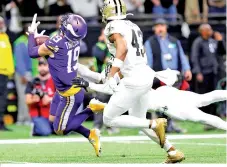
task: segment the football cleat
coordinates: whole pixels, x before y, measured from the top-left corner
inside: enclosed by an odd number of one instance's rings
[[[159,118],[153,121],[156,121],[156,128],[154,130],[159,138],[160,142],[161,149],[162,148],[164,147],[165,139],[166,141],[165,131],[167,124],[167,119],[163,118]]]
[[[96,156],[99,157],[100,157],[101,153],[101,149],[100,134],[100,130],[96,129],[92,129],[91,131],[90,129],[90,134],[88,139],[90,143],[91,143],[95,150]]]
[[[185,160],[185,156],[184,156],[183,152],[181,152],[177,150],[176,149],[176,154],[172,155],[168,155],[166,161],[164,162],[165,164],[178,163],[184,160]]]
[[[95,113],[102,112],[104,109],[106,105],[106,103],[101,102],[98,100],[94,98],[89,102],[88,108],[89,108]]]

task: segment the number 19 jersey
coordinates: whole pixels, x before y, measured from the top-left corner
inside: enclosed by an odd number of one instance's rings
[[[135,24],[128,20],[116,20],[109,22],[106,26],[104,32],[107,39],[107,45],[110,53],[115,57],[116,55],[116,49],[115,44],[110,42],[108,38],[113,34],[118,33],[122,35],[127,44],[127,54],[122,68],[120,69],[123,76],[125,77],[133,75],[133,73],[138,72],[138,68],[142,66],[146,66],[147,62],[147,58],[144,47],[143,42],[143,36],[142,32],[139,27]]]
[[[58,91],[62,92],[66,91],[72,87],[72,82],[71,84],[72,79],[76,77],[77,75],[77,62],[79,54],[80,48],[80,41],[73,41],[73,42],[66,39],[66,38],[59,35],[56,35],[49,39],[45,42],[46,47],[54,54],[50,55],[47,60],[48,61],[50,73],[53,79],[55,85]]]

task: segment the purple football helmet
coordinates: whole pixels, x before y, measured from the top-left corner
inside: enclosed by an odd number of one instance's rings
[[[87,33],[87,26],[86,22],[81,16],[70,13],[62,16],[61,17],[61,24],[60,29],[61,31],[68,40],[74,41],[76,40],[85,38],[85,37]]]

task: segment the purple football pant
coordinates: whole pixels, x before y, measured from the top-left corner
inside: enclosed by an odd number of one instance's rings
[[[57,134],[65,135],[73,131],[79,133],[85,137],[88,138],[90,133],[90,130],[86,128],[81,125],[87,118],[93,114],[92,110],[90,108],[86,108],[86,109],[79,113],[78,114],[78,109],[82,103],[84,98],[84,89],[81,89],[78,93],[72,96],[66,97],[61,96],[56,92],[53,99],[51,106],[50,114],[56,117],[53,124],[54,130]]]

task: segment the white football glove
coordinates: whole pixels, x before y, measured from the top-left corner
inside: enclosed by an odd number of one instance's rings
[[[32,23],[28,28],[29,35],[30,34],[34,34],[37,30],[37,28],[40,23],[41,22],[36,22],[37,16],[37,14],[35,14],[33,18]]]
[[[40,33],[38,33],[37,28],[34,34],[34,38],[40,37],[45,35],[44,34],[46,30],[44,30]]]
[[[112,77],[110,77],[107,81],[106,83],[109,87],[112,91],[113,89],[113,92],[116,92],[117,87],[117,83],[115,79]]]

